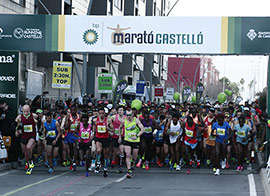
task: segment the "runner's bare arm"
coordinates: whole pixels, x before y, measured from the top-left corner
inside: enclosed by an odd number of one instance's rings
[[[166,136],[167,132],[170,128],[170,122],[169,120],[166,126],[165,125],[164,132]]]
[[[80,124],[78,124],[77,127],[76,126],[74,133],[73,131],[73,135],[77,138],[80,136],[78,136],[79,132],[80,128]],[[76,134],[77,132],[78,134]]]
[[[56,138],[56,141],[58,141],[62,134],[62,132],[59,122],[56,122],[56,128],[58,132],[58,134]]]

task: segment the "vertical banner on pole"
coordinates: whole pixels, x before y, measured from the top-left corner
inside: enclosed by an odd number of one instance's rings
[[[192,90],[190,86],[188,86],[184,87],[184,89],[182,91],[182,102],[186,102],[190,96],[192,92]]]
[[[72,62],[57,61],[53,61],[53,67],[52,84],[52,88],[65,89],[70,89],[71,83],[71,78]]]
[[[144,94],[145,85],[145,81],[139,81],[138,79],[136,86],[136,95],[139,96],[143,96]]]
[[[98,76],[98,93],[112,93],[112,75],[114,74],[110,73],[99,73]]]
[[[155,97],[158,98],[163,98],[164,92],[162,91],[164,91],[163,87],[162,87],[158,86],[160,87],[155,87]]]
[[[202,83],[200,81],[196,86],[196,102],[199,103],[201,102],[201,99],[204,91],[204,87]]]
[[[18,69],[19,71],[18,64],[18,59],[19,53],[17,52],[8,52],[0,51],[0,68],[1,66],[0,73],[0,99],[6,102],[9,107],[12,110],[9,110],[8,115],[11,118],[16,118],[18,105],[19,96],[18,89]]]
[[[173,100],[174,90],[174,88],[167,88],[166,91],[166,99],[171,100]]]

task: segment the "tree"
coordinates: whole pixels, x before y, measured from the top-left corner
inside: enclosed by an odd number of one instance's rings
[[[242,77],[239,82],[241,87],[241,92],[245,91],[244,90],[244,87],[245,81]]]
[[[266,94],[267,90],[267,88],[264,88],[263,91],[256,94],[259,98],[258,99],[259,107],[263,110],[261,111],[266,111],[266,101],[267,95],[266,97],[267,92]]]

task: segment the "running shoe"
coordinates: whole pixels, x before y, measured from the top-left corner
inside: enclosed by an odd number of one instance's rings
[[[49,168],[48,173],[53,173],[53,171],[54,173],[53,168]]]
[[[27,170],[28,168],[28,163],[25,163],[25,168],[23,169]]]
[[[28,168],[26,172],[26,175],[31,175],[33,169],[32,168]]]
[[[200,168],[201,164],[200,165],[200,161],[197,161],[197,168]]]
[[[48,161],[45,162],[45,167],[49,167],[48,168],[50,167]]]
[[[145,163],[143,163],[142,168],[145,169]]]
[[[215,173],[214,174],[215,176],[219,176],[220,174],[220,169],[217,169]]]
[[[174,167],[175,170],[177,168],[177,164],[175,162]]]
[[[230,167],[230,166],[227,160],[226,163],[226,169],[229,169]]]
[[[73,170],[73,165],[70,165],[70,168],[68,169]]]
[[[95,162],[92,162],[90,167],[89,170],[89,171],[93,171],[95,168]]]
[[[196,163],[195,161],[192,161],[192,167],[195,168],[197,164]]]
[[[161,161],[159,158],[156,163],[158,166],[160,165]]]
[[[29,168],[33,169],[34,168],[34,164],[33,161],[29,164]]]
[[[213,168],[213,173],[217,172],[216,171],[216,168]]]
[[[225,161],[221,161],[221,168],[224,169],[226,168],[226,162]]]
[[[165,158],[165,164],[169,164],[169,158]]]
[[[67,160],[66,163],[67,166],[70,166],[70,161]]]
[[[117,171],[117,173],[122,173],[122,168],[120,166]]]
[[[145,164],[145,170],[149,170],[149,163],[147,161]]]
[[[57,160],[55,159],[53,159],[53,166],[56,167],[57,165]]]
[[[76,167],[77,167],[76,163],[73,163],[72,166],[72,170],[75,171],[76,171]]]
[[[180,171],[181,170],[181,166],[179,164],[178,166],[177,164],[176,171]]]
[[[172,164],[170,164],[170,170],[174,170],[174,168]]]
[[[211,162],[210,158],[209,160],[208,158],[206,162],[209,167],[211,163]]]
[[[40,164],[43,160],[42,156],[39,156],[37,160],[37,163]]]
[[[108,176],[108,169],[106,168],[104,168],[104,172],[103,176],[106,177]]]
[[[138,163],[136,165],[137,168],[140,168],[142,163],[142,159],[139,159]]]
[[[97,165],[94,172],[97,173],[101,172],[100,171],[100,164],[97,164]]]
[[[191,174],[191,170],[189,169],[188,168],[186,174],[189,175]]]
[[[237,171],[239,172],[241,170],[241,166],[239,165],[236,170]]]
[[[243,171],[244,167],[242,166],[241,165],[240,170]]]
[[[85,174],[86,177],[90,176],[89,175],[88,171],[86,171]]]
[[[161,162],[157,163],[159,167],[163,167],[163,163],[159,163]]]
[[[133,178],[133,174],[131,170],[129,170],[126,176],[126,178]]]

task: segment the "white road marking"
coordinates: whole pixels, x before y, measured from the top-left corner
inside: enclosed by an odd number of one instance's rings
[[[249,174],[248,176],[250,191],[250,196],[257,196],[255,183],[253,174]]]
[[[119,183],[120,182],[124,180],[125,178],[126,180],[126,175],[124,175],[124,176],[116,180],[115,182]]]
[[[1,173],[0,172],[0,176],[4,176],[15,172],[18,170],[14,170],[12,171]]]

